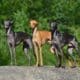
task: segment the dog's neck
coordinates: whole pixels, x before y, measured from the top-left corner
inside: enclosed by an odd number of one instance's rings
[[[51,35],[52,35],[51,39],[53,39],[53,35],[56,33],[57,33],[58,30],[56,25],[51,31]]]
[[[14,32],[11,27],[7,29],[6,30],[7,36],[9,36],[9,35],[14,33]]]
[[[33,37],[35,35],[37,31],[37,27],[36,26],[33,30]]]
[[[58,30],[57,25],[53,28],[52,32],[53,31],[54,32]]]

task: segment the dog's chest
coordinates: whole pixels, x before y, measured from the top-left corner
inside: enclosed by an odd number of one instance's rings
[[[14,38],[13,34],[8,34],[10,35],[7,35],[8,42],[10,43],[14,42]]]

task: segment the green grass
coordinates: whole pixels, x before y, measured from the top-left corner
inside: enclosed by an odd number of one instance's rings
[[[10,56],[8,46],[6,40],[5,32],[4,29],[0,29],[0,63],[1,67],[3,65],[10,65]],[[51,64],[51,66],[56,64],[56,59],[55,55],[50,52],[50,45],[46,44],[42,46],[42,52],[44,64],[45,65],[49,66],[48,65],[50,66]],[[22,44],[20,44],[20,45],[16,47],[16,54],[17,58],[16,56],[17,60],[17,65],[20,66],[24,66],[28,65],[28,59],[26,58],[22,49]],[[80,34],[79,30],[80,32],[80,28],[78,25],[77,28],[73,26],[74,27],[70,27],[70,30],[72,30],[77,38],[78,40],[79,42],[80,40]],[[34,55],[33,50],[30,50],[29,53],[31,57],[31,65],[34,65],[35,63],[35,59]],[[78,55],[76,56],[75,54],[76,59],[77,57],[78,63],[79,65],[80,63],[80,61]]]

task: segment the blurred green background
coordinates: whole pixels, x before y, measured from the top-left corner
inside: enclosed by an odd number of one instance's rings
[[[30,19],[34,19],[38,20],[39,24],[38,29],[41,30],[50,30],[49,23],[48,24],[47,20],[52,19],[61,19],[61,23],[58,25],[60,26],[59,29],[63,32],[65,32],[68,28],[70,33],[75,35],[77,38],[79,42],[80,40],[80,31],[79,33],[80,29],[80,0],[0,0],[0,65],[9,65],[10,63],[10,58],[8,46],[6,40],[6,34],[3,23],[5,19],[10,19],[14,21],[14,31],[25,31],[31,35],[32,35],[32,32],[30,28],[29,21]],[[42,46],[43,55],[44,65],[55,65],[56,63],[56,57],[51,53],[49,47],[50,49],[50,45],[46,44]],[[17,65],[28,65],[28,61],[24,55],[24,53],[22,49],[22,44],[21,44],[16,48],[17,60]],[[31,65],[34,65],[35,64],[35,60],[33,50],[30,50],[29,53],[31,56]],[[78,54],[74,51],[75,56],[78,62],[79,65],[80,63],[80,61],[77,55],[75,54]],[[66,49],[64,49],[65,51],[66,53]]]

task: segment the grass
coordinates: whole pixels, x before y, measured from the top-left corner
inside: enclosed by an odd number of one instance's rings
[[[10,58],[8,46],[6,40],[5,32],[3,28],[1,28],[0,31],[0,63],[1,67],[3,65],[10,65]],[[46,44],[44,45],[43,45],[42,50],[44,65],[45,65],[49,66],[47,65],[51,66],[50,65],[52,66],[56,64],[56,59],[55,55],[50,52],[50,45]],[[24,66],[28,65],[28,61],[24,54],[24,53],[22,49],[22,44],[20,44],[17,48],[16,46],[16,51],[17,61],[17,65],[20,66]],[[80,28],[78,25],[76,29],[76,27],[70,27],[70,28],[74,33],[78,40],[79,42],[80,40],[80,35],[79,30],[80,32]],[[33,50],[30,50],[29,53],[31,57],[31,65],[34,65],[35,63],[35,59],[34,55]],[[78,61],[78,64],[80,64],[80,61],[78,57],[76,57]]]

